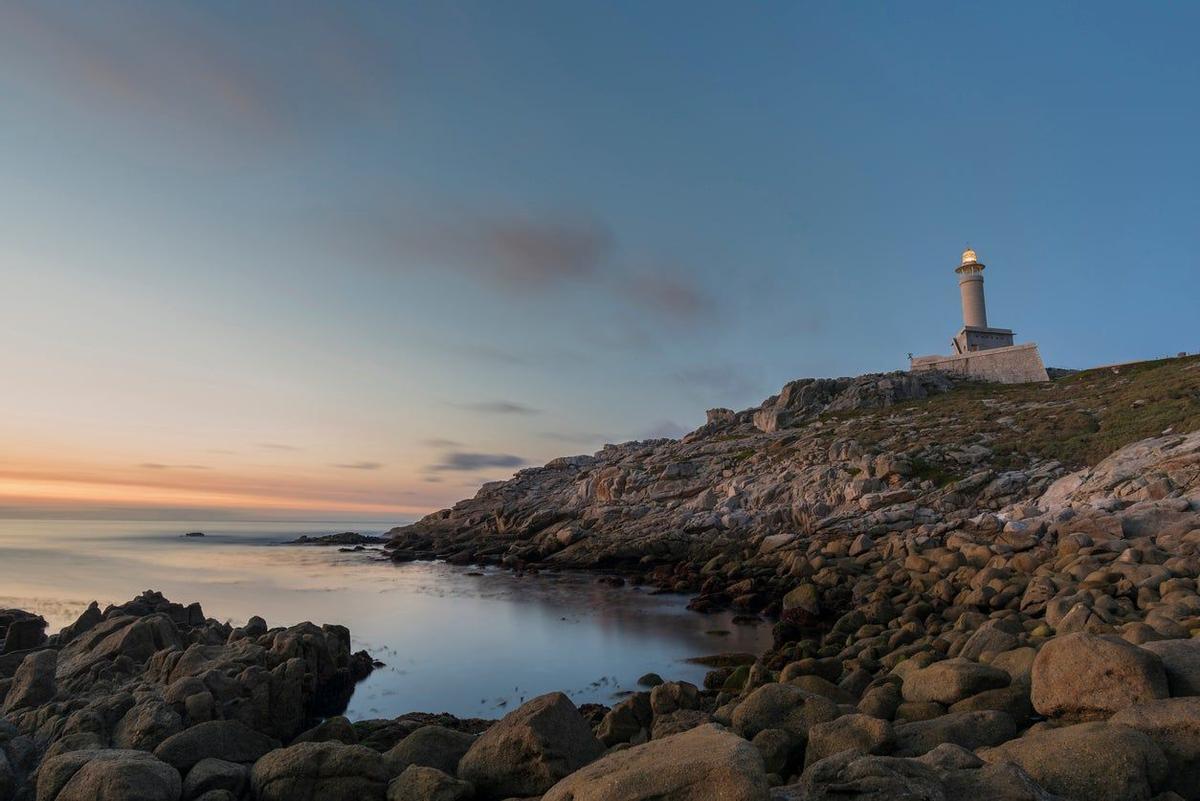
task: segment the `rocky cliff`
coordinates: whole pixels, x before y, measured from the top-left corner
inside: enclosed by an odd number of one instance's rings
[[[396,560],[437,557],[458,563],[493,562],[524,568],[534,566],[614,570],[675,590],[700,593],[695,605],[732,604],[747,610],[774,612],[813,543],[848,537],[855,552],[890,534],[943,540],[956,533],[1024,544],[1030,531],[1050,524],[1046,516],[1067,501],[1065,487],[1078,478],[1077,492],[1103,484],[1120,503],[1151,502],[1177,493],[1187,477],[1130,470],[1127,455],[1106,456],[1145,438],[1182,433],[1200,426],[1200,361],[1180,359],[1072,374],[1049,384],[1014,386],[981,384],[938,373],[869,375],[856,378],[794,381],[757,407],[742,411],[710,410],[707,424],[679,440],[651,440],[607,446],[594,455],[557,458],[543,467],[521,470],[511,480],[484,485],[475,497],[391,532],[390,550]],[[1169,445],[1149,438],[1137,452]],[[1037,501],[1055,485],[1042,507]]]

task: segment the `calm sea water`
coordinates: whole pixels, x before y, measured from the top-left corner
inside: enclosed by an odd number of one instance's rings
[[[386,664],[358,687],[347,712],[351,718],[392,717],[408,711],[447,712],[461,716],[498,717],[524,699],[550,690],[564,690],[577,702],[612,702],[618,692],[635,688],[636,678],[647,672],[698,682],[706,670],[683,660],[720,651],[759,651],[770,645],[769,625],[733,625],[728,615],[699,615],[685,610],[686,598],[600,585],[587,575],[559,574],[520,577],[490,568],[478,577],[471,570],[438,563],[392,564],[377,550],[345,554],[334,548],[283,545],[296,536],[350,530],[379,535],[389,524],[0,520],[0,608],[18,607],[43,614],[53,631],[74,620],[89,602],[119,603],[152,588],[181,603],[200,601],[207,615],[239,625],[256,613],[275,626],[307,621],[348,625],[356,648],[364,648]],[[183,538],[187,531],[204,531],[205,538]]]

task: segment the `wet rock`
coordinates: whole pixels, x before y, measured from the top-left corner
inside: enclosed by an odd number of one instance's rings
[[[486,799],[537,795],[546,791],[559,780],[594,760],[603,753],[604,747],[593,735],[590,727],[571,701],[561,693],[551,693],[533,699],[507,715],[478,738],[462,758],[458,767],[458,776],[474,785],[480,797]]]

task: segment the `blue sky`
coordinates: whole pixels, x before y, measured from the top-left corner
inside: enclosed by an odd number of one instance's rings
[[[6,412],[0,430],[12,454],[0,468],[0,504],[11,513],[142,506],[395,516],[437,508],[522,465],[615,441],[694,428],[709,406],[749,407],[794,377],[902,369],[906,353],[944,352],[960,321],[953,266],[968,243],[987,265],[989,320],[1039,344],[1048,365],[1078,367],[1196,350],[1200,58],[1193,44],[1200,8],[1189,4],[599,3],[15,3],[0,9],[0,309],[5,329]]]

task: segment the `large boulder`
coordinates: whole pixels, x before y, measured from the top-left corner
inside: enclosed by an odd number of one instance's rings
[[[411,765],[390,782],[387,791],[387,801],[468,801],[474,798],[474,789],[472,785],[435,768],[425,766]]]
[[[1119,710],[1137,703],[1167,697],[1168,685],[1162,661],[1156,654],[1117,638],[1079,632],[1053,638],[1043,645],[1034,662],[1032,676],[1031,700],[1038,714],[1072,720],[1091,720],[1107,718]]]
[[[261,801],[384,801],[389,778],[381,754],[367,747],[329,741],[302,743],[270,752],[255,763],[251,775],[251,785],[255,798]]]
[[[27,654],[17,669],[8,692],[4,699],[3,714],[27,707],[36,707],[53,699],[56,694],[55,670],[57,662],[57,651],[47,649]]]
[[[1154,653],[1162,660],[1167,677],[1171,696],[1200,696],[1200,639],[1177,639],[1146,642],[1141,647]]]
[[[157,757],[185,774],[197,763],[203,759],[214,758],[237,763],[253,763],[269,752],[280,747],[279,741],[251,729],[238,721],[228,720],[217,720],[198,724],[171,736],[158,745],[154,752]]]
[[[970,750],[985,746],[997,745],[1013,738],[1017,733],[1017,727],[1011,716],[1004,712],[991,710],[953,712],[926,720],[897,725],[895,729],[895,755],[900,756],[919,756],[944,743],[949,743]]]
[[[809,729],[807,747],[805,751],[805,766],[810,765],[826,757],[850,749],[863,754],[882,754],[891,750],[894,740],[894,732],[891,722],[862,714],[842,715],[834,720],[816,724]]]
[[[839,713],[838,706],[827,698],[787,684],[771,683],[758,688],[737,705],[730,718],[733,729],[744,738],[751,739],[764,729],[781,729],[805,739],[811,726],[835,719]]]
[[[458,766],[459,777],[473,784],[482,799],[505,798],[511,796],[534,796],[543,793],[561,779],[593,761],[603,753],[604,747],[594,736],[588,723],[567,696],[561,693],[550,693],[533,699],[507,715],[479,737],[461,759]]]
[[[1170,775],[1168,787],[1189,801],[1200,800],[1200,697],[1180,697],[1146,702],[1123,709],[1110,719],[1110,723],[1127,726],[1144,733],[1160,747],[1167,759]]]
[[[960,748],[947,745],[919,758],[862,755],[853,751],[845,751],[819,761],[806,770],[798,784],[777,788],[772,791],[772,801],[977,801],[1064,801],[1047,792],[1016,765],[985,765],[974,755]]]
[[[190,801],[215,791],[226,791],[237,797],[243,795],[249,784],[250,768],[246,765],[213,758],[206,758],[197,763],[186,775],[183,784],[183,801]]]
[[[1058,728],[1044,729],[979,752],[983,759],[993,764],[1010,763],[1018,765],[1047,790],[1068,798],[1089,801],[1143,801],[1155,795],[1163,786],[1168,774],[1168,763],[1160,748],[1145,734],[1129,727],[1103,722],[1089,722]]]
[[[384,754],[384,760],[390,772],[398,775],[411,765],[431,767],[452,775],[456,772],[458,763],[476,739],[474,735],[435,725],[427,725],[415,730]]]
[[[152,751],[167,738],[182,731],[183,723],[180,715],[162,700],[155,699],[143,701],[129,709],[117,724],[113,732],[113,745],[118,748]]]
[[[143,751],[115,749],[97,749],[74,751],[47,759],[39,769],[36,790],[37,801],[179,801],[181,790],[181,777],[175,769]]]
[[[707,724],[673,736],[614,752],[558,782],[544,795],[542,801],[715,801],[767,801],[769,796],[766,775],[758,751],[746,741],[714,724]]]
[[[948,706],[960,700],[987,690],[1003,687],[1009,684],[1010,678],[1006,672],[997,668],[962,658],[956,658],[933,663],[927,667],[909,671],[904,677],[901,691],[906,702],[937,702]]]

